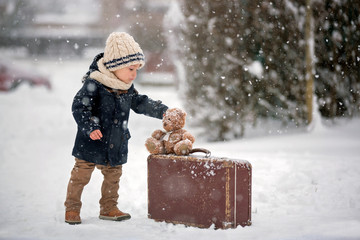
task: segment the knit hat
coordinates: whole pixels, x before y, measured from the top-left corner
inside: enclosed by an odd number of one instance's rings
[[[144,54],[143,54],[142,50],[137,42],[135,42],[134,38],[128,34],[124,32],[114,32],[109,35],[106,44],[104,54],[104,64],[107,69],[111,71],[115,71],[115,70],[123,68],[136,64],[140,64],[139,69],[143,67],[145,64]]]

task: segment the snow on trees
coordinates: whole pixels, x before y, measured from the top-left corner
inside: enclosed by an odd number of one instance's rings
[[[309,64],[314,66],[315,70],[310,72],[315,82],[316,91],[320,104],[320,109],[323,116],[337,116],[342,114],[329,114],[330,106],[339,105],[335,108],[350,116],[359,111],[359,30],[359,4],[349,0],[342,3],[329,1],[311,1],[307,4],[305,0],[297,1],[292,0],[274,1],[267,0],[257,1],[215,1],[196,0],[181,2],[172,7],[172,21],[167,23],[169,31],[168,38],[177,43],[171,45],[176,48],[176,59],[182,62],[180,89],[185,97],[186,107],[192,117],[192,122],[202,127],[208,140],[224,140],[243,136],[245,129],[250,126],[255,125],[262,119],[276,119],[285,124],[293,124],[297,126],[304,126],[309,123],[308,112],[312,112],[311,105],[306,106],[306,43],[315,42],[316,46],[309,46],[316,51],[311,53]],[[307,5],[312,7],[316,23],[314,27],[315,31],[306,41],[305,30]],[[340,18],[329,17],[329,13],[336,13]]]
[[[352,117],[358,115],[360,110],[360,8],[360,2],[355,0],[346,0],[344,1],[317,1],[314,3],[315,33],[316,72],[316,77],[315,81],[316,89],[316,94],[318,98],[320,110],[323,117],[332,118],[342,116]]]

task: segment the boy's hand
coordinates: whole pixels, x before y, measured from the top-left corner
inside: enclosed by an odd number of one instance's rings
[[[100,130],[97,129],[90,133],[90,138],[93,140],[100,140],[103,136]]]

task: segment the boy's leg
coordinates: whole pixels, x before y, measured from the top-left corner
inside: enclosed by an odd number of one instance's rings
[[[122,174],[122,167],[121,165],[114,167],[106,166],[102,166],[96,165],[101,171],[104,176],[104,180],[102,186],[102,197],[100,200],[100,214],[99,218],[105,220],[120,221],[129,219],[132,217],[128,213],[124,213],[118,209],[117,204],[118,199],[119,195],[118,194],[120,178]]]
[[[97,168],[100,169],[104,177],[104,179],[102,185],[101,192],[102,196],[99,202],[100,204],[100,214],[107,214],[111,211],[115,209],[117,209],[117,201],[119,196],[118,194],[120,178],[122,174],[122,167],[121,165],[114,167],[107,166],[97,165]]]
[[[122,166],[120,165],[115,167],[103,166],[97,166],[101,171],[104,176],[104,180],[102,186],[102,197],[100,200],[100,214],[99,218],[105,220],[120,221],[129,219],[132,217],[128,213],[124,213],[118,209],[117,205],[119,185],[120,178],[122,174]]]
[[[70,179],[67,190],[67,195],[65,203],[66,211],[77,212],[79,213],[82,205],[81,201],[81,197],[85,184],[86,186],[89,182],[91,177],[91,175],[95,167],[95,164],[82,160],[75,158],[75,164],[73,170],[72,170]]]

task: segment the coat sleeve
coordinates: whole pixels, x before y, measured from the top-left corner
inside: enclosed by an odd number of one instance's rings
[[[147,96],[139,94],[135,88],[134,90],[134,94],[132,100],[131,109],[137,113],[140,114],[144,114],[144,115],[160,119],[162,119],[164,114],[168,108],[167,106],[163,104],[160,100],[157,101],[153,100]]]
[[[92,109],[94,109],[94,105],[97,99],[98,87],[96,83],[90,80],[86,80],[83,85],[83,86],[78,92],[74,98],[72,106],[72,113],[74,118],[78,125],[78,129],[89,137],[91,132],[97,129],[100,129],[99,120],[98,116],[93,116]]]

